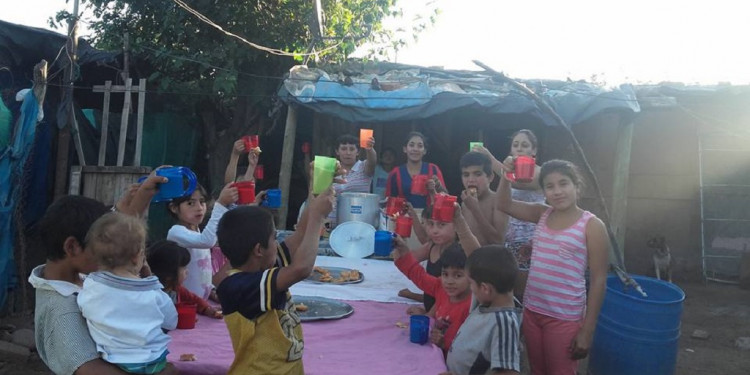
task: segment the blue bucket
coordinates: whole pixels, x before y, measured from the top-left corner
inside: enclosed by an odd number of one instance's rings
[[[649,277],[631,276],[649,296],[645,297],[632,288],[626,288],[617,276],[612,275],[607,278],[607,287],[605,297],[598,320],[591,350],[588,368],[591,375],[639,375],[643,374],[664,375],[674,375],[680,332],[680,321],[685,294],[681,289],[673,284]]]

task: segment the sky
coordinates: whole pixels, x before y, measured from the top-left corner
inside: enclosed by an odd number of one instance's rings
[[[441,10],[434,24],[394,57],[396,62],[453,69],[480,70],[472,61],[476,59],[513,78],[528,79],[583,79],[611,85],[627,82],[641,84],[667,81],[707,85],[730,83],[735,85],[750,84],[750,23],[747,18],[749,6],[738,0],[632,0],[628,1],[580,0],[399,0],[396,4],[405,10],[402,20],[387,20],[386,26],[394,30],[409,27],[415,15],[435,6]],[[0,19],[25,25],[48,28],[47,19],[61,9],[72,9],[72,1],[58,0],[24,0],[10,9],[3,9]]]

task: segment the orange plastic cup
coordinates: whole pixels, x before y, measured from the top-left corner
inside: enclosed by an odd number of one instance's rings
[[[197,304],[179,303],[176,307],[178,315],[177,329],[191,329],[195,328],[197,317]]]
[[[370,138],[373,137],[373,133],[374,133],[373,129],[360,129],[360,147],[363,148],[367,148],[369,147],[368,143]]]

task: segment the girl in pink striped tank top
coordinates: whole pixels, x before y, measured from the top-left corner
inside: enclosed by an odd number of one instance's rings
[[[608,262],[608,239],[604,223],[593,214],[578,207],[577,202],[581,180],[574,164],[561,160],[551,160],[542,165],[539,179],[547,204],[516,201],[512,199],[509,181],[503,176],[497,193],[499,209],[512,217],[537,224],[533,239],[533,248],[528,280],[524,295],[524,311],[522,329],[526,342],[532,375],[553,374],[576,374],[578,360],[587,357],[605,291]],[[509,157],[503,163],[503,169],[513,171],[513,158]],[[585,283],[585,273],[588,266],[590,273],[590,288],[587,295]]]

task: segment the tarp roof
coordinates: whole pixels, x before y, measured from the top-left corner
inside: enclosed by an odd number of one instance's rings
[[[451,110],[462,109],[498,114],[527,114],[538,117],[546,124],[551,126],[558,125],[552,118],[539,108],[534,100],[506,82],[501,82],[484,72],[453,71],[389,63],[379,63],[373,68],[359,70],[343,69],[336,71],[311,68],[301,65],[293,67],[279,90],[279,97],[287,103],[295,103],[319,113],[335,116],[351,122],[388,122],[428,118]],[[533,80],[522,80],[523,83],[549,104],[569,125],[580,123],[603,111],[620,111],[631,115],[641,111],[632,85],[623,85],[614,89],[606,89],[592,83]]]

